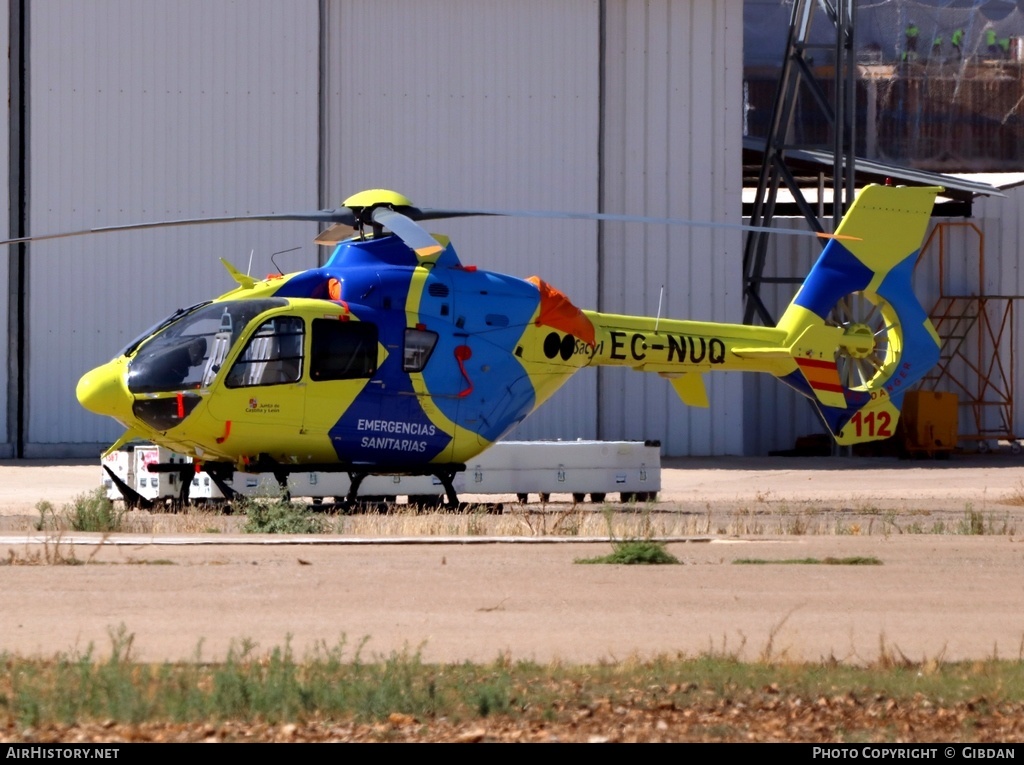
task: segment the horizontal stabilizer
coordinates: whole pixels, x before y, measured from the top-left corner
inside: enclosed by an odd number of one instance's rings
[[[848,335],[840,328],[816,324],[805,327],[794,343],[787,347],[743,348],[734,350],[735,355],[745,358],[760,359],[790,359],[795,362],[799,371],[816,399],[825,406],[846,407],[846,401],[836,361],[836,351],[843,349],[857,353],[870,350],[871,336],[866,339],[859,335]]]
[[[847,403],[836,360],[836,351],[841,348],[854,352],[860,352],[861,339],[856,335],[847,335],[840,328],[821,325],[813,325],[806,328],[791,348],[792,355],[800,372],[807,382],[816,399],[825,406],[845,408]],[[868,342],[872,341],[869,335]]]
[[[796,357],[796,362],[800,371],[810,386],[818,401],[827,406],[838,407],[846,407],[846,401],[839,375],[837,364],[834,360],[816,359]]]

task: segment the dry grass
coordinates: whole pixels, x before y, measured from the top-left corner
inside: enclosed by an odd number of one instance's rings
[[[619,538],[617,539],[692,536],[703,534],[706,526],[702,518],[676,512],[659,510],[642,506],[581,506],[548,504],[506,506],[501,513],[488,512],[488,508],[474,508],[462,513],[439,512],[417,513],[397,504],[384,514],[337,516],[334,533],[358,536],[497,536]]]
[[[106,535],[101,538],[86,559],[77,558],[74,545],[64,540],[62,532],[55,532],[46,535],[41,545],[25,545],[21,552],[9,547],[6,558],[0,560],[0,565],[15,566],[59,566],[70,565],[74,566],[92,563],[106,539]]]
[[[1013,490],[1005,497],[1001,500],[1001,504],[1005,504],[1017,507],[1024,507],[1024,479],[1018,481]]]
[[[977,509],[969,504],[958,509],[922,506],[888,507],[864,503],[838,507],[821,501],[776,500],[765,493],[749,504],[733,503],[728,504],[665,502],[642,504],[577,504],[567,500],[526,504],[514,503],[464,506],[461,513],[441,510],[423,511],[405,504],[391,504],[374,512],[343,514],[331,505],[306,505],[322,534],[364,537],[438,537],[442,536],[561,537],[635,539],[788,536],[1000,535],[1014,537],[1024,525],[1024,480],[1017,494]],[[198,505],[179,513],[119,510],[117,531],[144,534],[234,534],[243,532],[247,519],[243,513],[225,514],[217,505]],[[53,512],[46,503],[40,503],[41,519],[34,524],[36,530],[71,531],[65,513]]]

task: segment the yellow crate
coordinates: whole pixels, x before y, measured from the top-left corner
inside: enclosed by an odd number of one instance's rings
[[[958,397],[955,393],[932,391],[910,391],[905,396],[901,420],[905,448],[911,452],[924,452],[929,454],[952,451],[955,447],[958,439]]]

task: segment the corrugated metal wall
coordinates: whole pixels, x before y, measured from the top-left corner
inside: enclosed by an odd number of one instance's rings
[[[626,0],[608,3],[606,56],[607,92],[603,113],[604,203],[608,212],[739,222],[741,206],[742,0],[716,3]],[[601,301],[604,311],[656,315],[662,285],[664,289],[663,315],[674,318],[741,322],[742,240],[740,232],[707,229],[609,224],[604,227]],[[661,439],[666,454],[737,454],[742,452],[744,426],[741,378],[737,375],[707,375],[711,409],[687,409],[664,379],[625,370],[601,370],[600,437]]]
[[[1005,198],[980,198],[974,206],[975,220],[982,228],[985,240],[985,294],[1024,296],[1024,269],[1021,262],[1021,251],[1024,241],[1024,186],[1004,190]],[[965,281],[965,287],[976,287],[978,281]]]
[[[393,187],[421,206],[590,211],[598,210],[600,58],[599,3],[595,0],[523,0],[502,4],[457,0],[338,0],[329,4],[327,62],[329,105],[327,138],[328,200],[332,205],[362,188]],[[597,305],[597,224],[590,222],[513,219],[465,219],[433,222],[431,230],[449,235],[464,263],[525,277],[536,273],[565,292],[582,308]],[[568,383],[546,406],[516,429],[515,438],[596,437],[597,375],[583,371]]]
[[[0,343],[0,456],[7,457],[12,456],[14,450],[10,442],[10,429],[8,425],[8,385],[10,377],[10,329],[7,331],[8,342]],[[7,323],[12,294],[9,276],[8,259],[17,256],[11,248],[6,248],[0,261],[0,319]],[[10,51],[10,14],[4,14],[0,21],[0,50]],[[10,152],[4,149],[0,154],[0,178],[8,179],[10,168]],[[10,121],[0,119],[0,146],[7,148],[10,142]],[[8,211],[10,207],[10,190],[7,183],[0,183],[0,210]],[[2,56],[0,60],[0,82],[8,84],[10,72],[10,56]],[[3,215],[0,219],[0,235],[7,237],[10,229],[8,215]],[[7,101],[10,103],[10,92]]]
[[[73,230],[101,225],[202,216],[316,208],[317,204],[318,122],[318,2],[299,2],[211,0],[103,0],[87,3],[47,0],[30,3],[31,155],[30,226],[33,233]],[[80,374],[109,358],[146,327],[177,309],[234,287],[217,258],[226,257],[245,270],[251,249],[255,251],[254,272],[275,271],[268,254],[301,244],[303,251],[278,257],[286,271],[316,264],[311,224],[244,224],[99,236],[33,244],[30,249],[28,347],[27,455],[92,454],[121,434],[115,422],[82,411],[73,393]]]

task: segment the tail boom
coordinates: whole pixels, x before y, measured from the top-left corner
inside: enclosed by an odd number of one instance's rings
[[[863,189],[831,239],[776,327],[676,320],[585,311],[576,308],[560,293],[535,279],[541,295],[535,330],[543,334],[543,358],[537,358],[537,379],[544,377],[540,369],[557,368],[558,374],[546,375],[559,383],[570,373],[584,366],[622,366],[667,377],[685,404],[707,407],[709,403],[702,376],[708,371],[757,371],[771,374],[813,400],[838,443],[849,444],[885,438],[894,434],[905,392],[938,361],[939,338],[912,290],[912,273],[938,188],[871,186]]]

